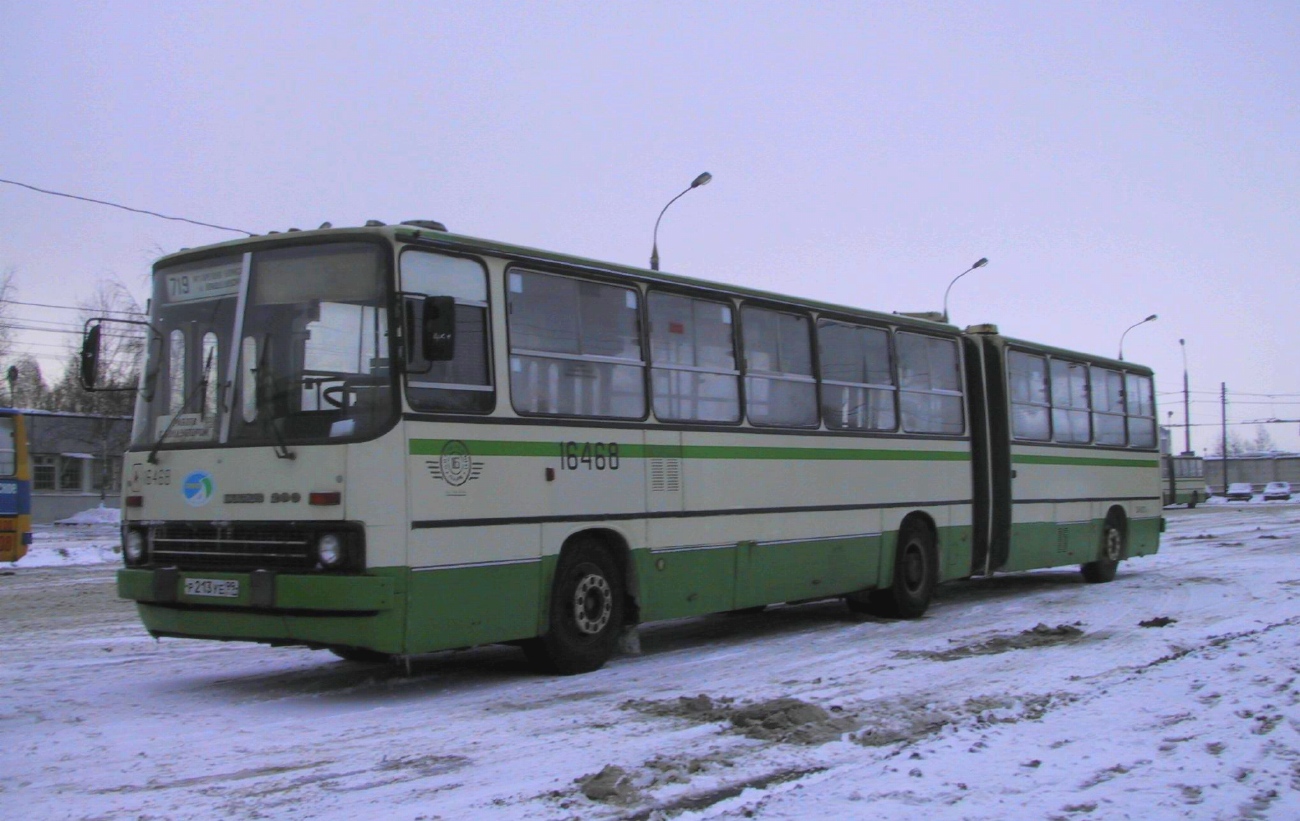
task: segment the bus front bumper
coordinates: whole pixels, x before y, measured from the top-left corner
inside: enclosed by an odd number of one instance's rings
[[[118,596],[136,601],[143,623],[152,635],[324,646],[362,647],[390,653],[402,652],[401,590],[396,577],[389,575],[358,576],[278,573],[267,571],[244,573],[127,568],[117,571]]]

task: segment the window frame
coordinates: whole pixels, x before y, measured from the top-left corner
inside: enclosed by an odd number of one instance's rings
[[[535,418],[595,419],[631,423],[648,421],[651,416],[651,389],[649,383],[648,336],[646,332],[645,293],[642,281],[611,278],[530,264],[510,264],[504,269],[502,277],[504,288],[504,317],[506,329],[505,358],[508,375],[511,410],[520,417]],[[619,289],[636,294],[637,339],[641,357],[639,361],[616,357],[592,354],[575,354],[515,348],[510,302],[511,286],[510,279],[513,274],[555,277],[578,283],[587,283]],[[641,412],[640,416],[629,416],[563,413],[521,410],[516,401],[513,362],[515,356],[604,364],[640,368]],[[582,338],[580,328],[578,338]]]
[[[1080,446],[1092,444],[1094,440],[1094,432],[1092,406],[1092,384],[1091,380],[1092,366],[1087,361],[1049,355],[1048,382],[1051,413],[1051,443],[1069,446]],[[1058,362],[1067,367],[1076,366],[1083,369],[1085,402],[1082,406],[1058,404],[1054,381],[1055,377],[1052,371]],[[1087,419],[1087,437],[1081,440],[1062,440],[1058,434],[1057,411],[1064,413],[1084,413]]]
[[[894,329],[896,351],[895,365],[898,388],[899,420],[899,429],[901,433],[911,436],[942,437],[960,438],[970,436],[969,401],[965,390],[964,355],[959,336],[933,333],[923,329],[897,325]],[[955,352],[956,373],[958,390],[905,388],[903,384],[903,347],[898,340],[903,334],[928,339],[937,339],[949,343]],[[933,430],[912,430],[907,428],[904,420],[903,405],[904,394],[909,393],[930,396],[954,396],[959,400],[960,410],[961,430],[953,433]]]
[[[1010,416],[1009,425],[1012,440],[1021,442],[1040,443],[1051,443],[1055,441],[1054,433],[1053,402],[1051,379],[1051,357],[1046,353],[1012,348],[1007,351],[1006,359],[1007,403]],[[1043,365],[1042,373],[1043,377],[1042,390],[1044,402],[1024,401],[1017,401],[1014,397],[1012,370],[1013,357],[1026,357],[1041,361]],[[1016,407],[1028,407],[1045,410],[1043,436],[1039,437],[1023,435],[1016,431]]]
[[[401,287],[395,291],[395,303],[399,308],[399,325],[402,329],[404,351],[401,357],[403,382],[401,388],[406,407],[415,413],[487,416],[495,412],[499,401],[499,386],[497,382],[491,270],[482,257],[467,253],[453,253],[443,249],[419,245],[398,246],[396,278]],[[403,258],[409,253],[420,253],[466,260],[477,264],[483,276],[484,302],[454,298],[454,305],[482,308],[484,318],[486,385],[474,385],[454,383],[421,382],[418,378],[427,374],[405,370],[409,359],[405,352],[416,345],[416,340],[407,338],[406,313],[406,298],[422,292],[410,290],[403,273]],[[491,393],[491,400],[484,409],[437,409],[417,406],[411,395],[412,388],[419,391],[442,390]],[[425,296],[438,296],[430,294],[421,294]]]
[[[643,349],[646,359],[647,392],[649,413],[654,420],[673,425],[701,425],[725,427],[738,427],[746,421],[745,375],[742,365],[743,350],[740,335],[740,311],[735,301],[723,294],[706,294],[651,285],[643,294]],[[651,302],[656,296],[673,297],[691,300],[693,314],[696,303],[724,307],[731,312],[730,332],[732,371],[702,366],[687,366],[674,363],[658,363],[654,357],[655,333]],[[725,421],[690,418],[662,417],[656,409],[657,394],[654,379],[656,370],[709,374],[734,377],[736,392],[736,415],[733,420]],[[693,336],[693,350],[698,348]]]
[[[897,348],[895,342],[895,329],[890,326],[851,321],[824,314],[816,317],[813,333],[816,345],[814,368],[818,375],[818,403],[823,427],[830,433],[866,435],[896,434],[901,431],[900,392]],[[863,383],[829,379],[825,378],[821,329],[831,324],[859,331],[878,331],[884,335],[889,384]],[[826,410],[824,385],[846,388],[856,388],[866,391],[889,391],[893,415],[893,426],[888,428],[862,427],[832,427]]]
[[[816,319],[812,312],[793,306],[779,305],[753,300],[742,300],[737,313],[742,389],[741,399],[744,419],[751,427],[769,429],[816,430],[822,427],[817,345],[815,329]],[[756,371],[751,368],[749,350],[745,343],[745,312],[750,309],[763,311],[780,316],[790,316],[804,320],[808,347],[810,374],[806,376],[792,372],[768,371]],[[751,413],[750,388],[749,382],[751,378],[811,385],[813,394],[813,419],[810,423],[794,424],[755,422]]]

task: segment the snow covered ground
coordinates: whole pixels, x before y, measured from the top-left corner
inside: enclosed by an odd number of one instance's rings
[[[0,818],[656,819],[756,818],[1094,819],[1300,819],[1300,503],[1205,506],[1173,511],[1160,555],[1126,562],[1114,584],[1092,586],[1065,569],[946,585],[926,617],[916,622],[860,620],[830,602],[651,625],[642,631],[643,654],[617,657],[602,671],[569,679],[535,676],[512,648],[490,647],[417,659],[412,670],[351,664],[305,649],[147,638],[130,604],[114,598],[116,531],[110,524],[41,528],[31,554],[15,566],[0,565],[0,624],[7,634],[0,663]]]

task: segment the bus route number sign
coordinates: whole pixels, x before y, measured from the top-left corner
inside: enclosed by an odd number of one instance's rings
[[[561,455],[560,463],[561,469],[566,471],[589,470],[601,471],[608,470],[618,470],[620,466],[619,447],[616,442],[581,442],[569,441],[560,443]]]

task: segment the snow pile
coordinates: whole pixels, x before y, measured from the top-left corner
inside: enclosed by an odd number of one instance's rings
[[[107,508],[102,503],[97,507],[81,511],[70,517],[54,522],[59,525],[85,525],[104,524],[119,525],[121,520],[121,510],[116,508]]]
[[[117,524],[93,523],[83,523],[76,531],[70,532],[65,528],[58,528],[48,525],[38,525],[33,528],[33,541],[26,556],[13,563],[0,563],[0,567],[11,568],[16,567],[27,568],[120,563],[120,536]],[[85,511],[92,514],[97,511]]]

